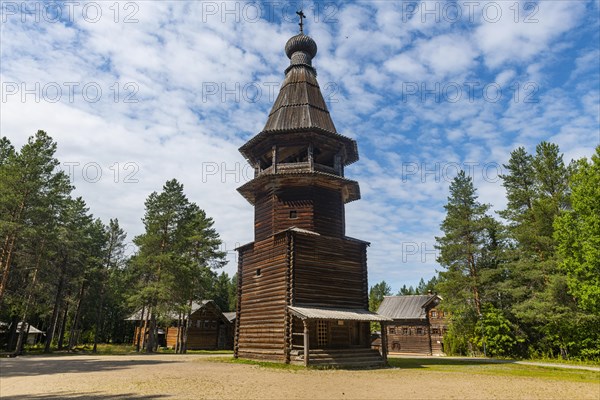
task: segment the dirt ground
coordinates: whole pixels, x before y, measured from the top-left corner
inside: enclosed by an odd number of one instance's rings
[[[282,370],[242,364],[219,363],[209,360],[210,356],[198,355],[129,355],[125,356],[107,356],[23,357],[12,359],[0,359],[0,398],[5,399],[173,399],[387,399],[595,399],[600,399],[600,383],[565,381],[531,377],[483,375],[460,372],[427,371],[419,368],[366,370]]]

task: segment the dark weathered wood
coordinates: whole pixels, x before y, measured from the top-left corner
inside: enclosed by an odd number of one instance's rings
[[[437,308],[432,308],[428,310],[428,315],[427,319],[411,320],[412,319],[400,320],[396,320],[387,324],[387,348],[389,352],[425,354],[429,355],[441,354],[444,352],[443,345],[443,336],[447,329],[447,321],[442,311]]]
[[[387,361],[388,346],[387,344],[388,340],[387,335],[387,327],[385,322],[381,322],[381,353],[383,358],[386,363]]]
[[[310,341],[309,338],[309,334],[308,321],[304,319],[303,323],[304,333],[303,339],[304,337],[304,362],[305,366],[309,366],[309,345]]]
[[[286,70],[286,78],[263,131],[239,149],[255,169],[255,177],[237,190],[255,207],[254,241],[239,248],[237,313],[234,356],[297,363],[302,355],[304,365],[309,365],[314,348],[317,363],[326,363],[338,356],[353,358],[351,350],[361,349],[359,365],[382,365],[382,359],[370,350],[369,322],[350,319],[346,321],[301,319],[288,307],[342,308],[348,310],[368,310],[368,289],[366,255],[367,243],[345,237],[345,203],[361,198],[358,183],[344,178],[344,167],[358,159],[356,142],[337,133],[319,89],[315,71],[308,60],[298,63],[300,57],[292,44],[292,66]],[[314,46],[311,38],[294,38],[304,45]],[[321,352],[326,349],[342,350],[337,356]]]
[[[205,307],[193,313],[186,317],[187,331],[183,325],[181,331],[177,326],[173,326],[165,328],[166,334],[166,346],[172,348],[176,347],[178,337],[185,331],[186,337],[185,343],[186,349],[193,350],[233,349],[233,327],[228,323],[224,321],[220,310],[210,307]],[[220,334],[225,335],[224,340],[220,342]]]
[[[238,355],[243,354],[252,358],[267,358],[270,354],[275,359],[286,360],[286,307],[288,300],[287,282],[289,278],[289,255],[289,238],[284,234],[276,237],[272,236],[262,241],[257,242],[240,250],[241,268],[239,275],[242,277],[238,299],[239,310],[238,315],[238,328],[237,349]],[[266,355],[261,353],[260,349],[273,349]]]

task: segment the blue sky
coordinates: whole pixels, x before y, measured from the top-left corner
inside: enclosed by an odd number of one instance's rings
[[[139,1],[107,2],[1,2],[0,77],[2,88],[0,131],[19,147],[38,129],[45,129],[59,144],[58,157],[94,215],[103,219],[118,218],[131,239],[142,231],[143,202],[150,192],[160,189],[166,180],[174,177],[183,182],[188,197],[214,218],[231,260],[225,271],[232,274],[236,268],[234,248],[253,239],[253,208],[234,190],[253,175],[236,148],[261,131],[289,61],[283,51],[286,40],[297,32],[296,9],[303,8],[306,14],[306,32],[316,40],[319,49],[313,64],[338,131],[358,141],[361,160],[346,169],[347,176],[361,183],[362,200],[347,205],[347,235],[372,242],[368,252],[370,285],[385,279],[396,292],[403,284],[416,285],[421,277],[429,280],[437,268],[434,245],[444,213],[449,183],[460,167],[470,172],[482,201],[499,210],[506,206],[504,192],[498,177],[512,150],[521,145],[531,152],[541,140],[556,142],[569,160],[590,155],[599,143],[600,64],[599,1],[548,1],[406,2],[384,1],[332,2]]]

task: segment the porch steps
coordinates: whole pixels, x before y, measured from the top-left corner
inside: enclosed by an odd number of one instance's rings
[[[368,348],[356,348],[354,349],[310,349],[309,364],[311,366],[325,367],[327,366],[336,367],[365,368],[376,367],[382,367],[385,365],[382,357],[378,351]],[[295,364],[303,364],[304,359],[302,351],[294,351],[292,354],[292,362]]]

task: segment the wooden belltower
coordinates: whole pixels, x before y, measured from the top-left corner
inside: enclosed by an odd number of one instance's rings
[[[387,318],[368,311],[367,242],[345,236],[345,204],[360,198],[358,182],[344,178],[344,167],[358,160],[357,142],[337,133],[318,84],[312,61],[318,50],[313,39],[303,33],[301,24],[301,32],[288,40],[284,50],[290,60],[282,86],[263,130],[239,149],[255,170],[255,177],[237,190],[255,207],[255,241],[239,247],[237,316],[234,351],[236,357],[270,360],[289,363],[347,365],[382,365],[386,356],[370,349],[369,321],[387,321]]]

